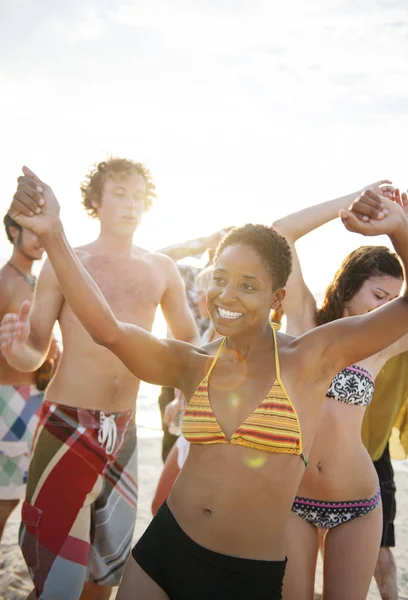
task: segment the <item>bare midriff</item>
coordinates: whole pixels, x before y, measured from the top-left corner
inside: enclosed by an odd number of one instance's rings
[[[192,445],[186,462],[175,484],[168,501],[168,505],[176,520],[185,533],[198,544],[215,552],[249,559],[278,561],[285,559],[284,538],[285,524],[290,511],[297,486],[304,472],[304,465],[300,456],[256,451],[246,448],[216,444],[210,446]]]
[[[365,499],[374,495],[378,488],[378,479],[372,462],[361,440],[361,431],[365,408],[354,405],[349,405],[331,398],[326,398],[322,405],[316,430],[309,458],[309,464],[298,490],[297,496],[318,500],[337,501]]]

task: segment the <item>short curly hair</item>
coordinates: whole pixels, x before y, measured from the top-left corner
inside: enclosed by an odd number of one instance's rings
[[[233,245],[243,244],[252,247],[259,255],[267,272],[272,276],[274,290],[285,287],[292,269],[292,255],[290,247],[285,237],[280,234],[274,227],[257,224],[247,224],[241,227],[234,228],[222,239],[215,253],[214,262],[218,258],[224,249]]]
[[[149,210],[156,195],[156,187],[150,172],[142,163],[138,163],[128,159],[110,157],[108,160],[95,164],[86,176],[81,184],[81,194],[83,199],[82,204],[89,215],[94,218],[98,218],[98,211],[93,204],[99,205],[101,200],[103,189],[106,179],[115,174],[130,176],[136,173],[144,177],[146,184],[145,211]]]

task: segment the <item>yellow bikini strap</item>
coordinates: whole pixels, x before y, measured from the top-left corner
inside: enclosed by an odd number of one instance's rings
[[[210,378],[209,377],[219,358],[222,350],[225,344],[227,338],[225,337],[224,337],[220,345],[214,358],[212,362],[209,370],[207,373],[206,378]]]
[[[276,377],[280,382],[280,366],[278,348],[276,333],[276,329],[277,330],[281,329],[279,325],[275,323],[271,323],[272,327],[273,334],[274,340],[275,362],[276,373]]]

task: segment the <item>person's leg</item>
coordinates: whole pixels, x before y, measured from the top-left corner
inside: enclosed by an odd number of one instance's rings
[[[121,582],[117,593],[116,600],[169,600],[169,597],[163,590],[137,563],[131,555],[127,562]]]
[[[397,574],[396,563],[390,547],[381,547],[380,550],[374,574],[375,578],[380,594],[382,600],[398,600]]]
[[[106,463],[106,456],[93,437],[94,431],[89,432],[85,427],[75,427],[74,419],[75,409],[70,409],[72,414],[59,407],[45,403],[34,451],[30,463],[26,497],[22,509],[22,522],[20,530],[20,546],[35,586],[35,598],[57,598],[61,600],[74,600],[80,598],[86,577],[90,542],[90,507],[100,492],[102,485],[100,471]]]
[[[0,541],[1,541],[5,526],[10,515],[17,506],[25,494],[26,482],[28,465],[29,461],[28,448],[20,454],[16,455],[14,448],[17,448],[17,444],[7,441],[3,452],[0,448]],[[22,443],[23,448],[26,445]]]
[[[314,596],[314,587],[316,566],[319,544],[317,528],[296,514],[291,513],[287,525],[285,541],[285,547],[288,560],[283,583],[283,600],[313,600]]]
[[[377,506],[373,511],[330,529],[325,537],[324,554],[323,585],[323,600],[366,600],[371,580],[373,576],[380,546],[382,515],[381,506]]]
[[[116,421],[118,428],[118,438],[123,437],[123,442],[115,454],[110,455],[110,462],[103,474],[103,487],[91,510],[91,546],[88,565],[87,582],[93,585],[85,585],[81,600],[91,600],[98,597],[98,587],[101,599],[109,598],[110,592],[113,586],[118,586],[127,559],[130,553],[136,517],[138,488],[137,483],[137,448],[136,429],[133,415],[131,423],[127,424],[126,431],[121,427],[120,416],[116,416]]]
[[[88,582],[85,582],[83,590],[79,600],[108,600],[111,596],[112,591],[112,587],[104,587],[97,584],[92,583]]]
[[[174,400],[175,396],[175,392],[173,388],[167,387],[162,387],[161,392],[158,399],[160,409],[162,426],[163,433],[162,444],[162,460],[164,464],[168,455],[170,451],[177,439],[177,436],[171,434],[168,429],[167,425],[163,422],[164,413],[165,409],[168,404]]]
[[[25,494],[25,488],[29,459],[29,455],[33,434],[38,421],[37,413],[44,395],[37,391],[33,392],[34,386],[26,385],[17,386],[7,385],[0,385],[0,541],[8,518]]]
[[[0,500],[0,542],[1,542],[2,537],[6,523],[11,513],[15,509],[19,502],[19,500]]]

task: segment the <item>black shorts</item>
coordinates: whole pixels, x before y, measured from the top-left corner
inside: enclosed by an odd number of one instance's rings
[[[383,529],[381,543],[381,547],[395,547],[394,521],[396,514],[396,488],[394,480],[394,473],[390,457],[388,443],[381,457],[373,463],[378,475],[380,485],[381,493],[383,516]]]
[[[140,539],[132,550],[132,555],[141,568],[164,590],[172,600],[281,600],[283,579],[287,561],[267,561],[238,558],[211,551],[199,545],[189,538],[179,526],[165,502],[161,507]]]

